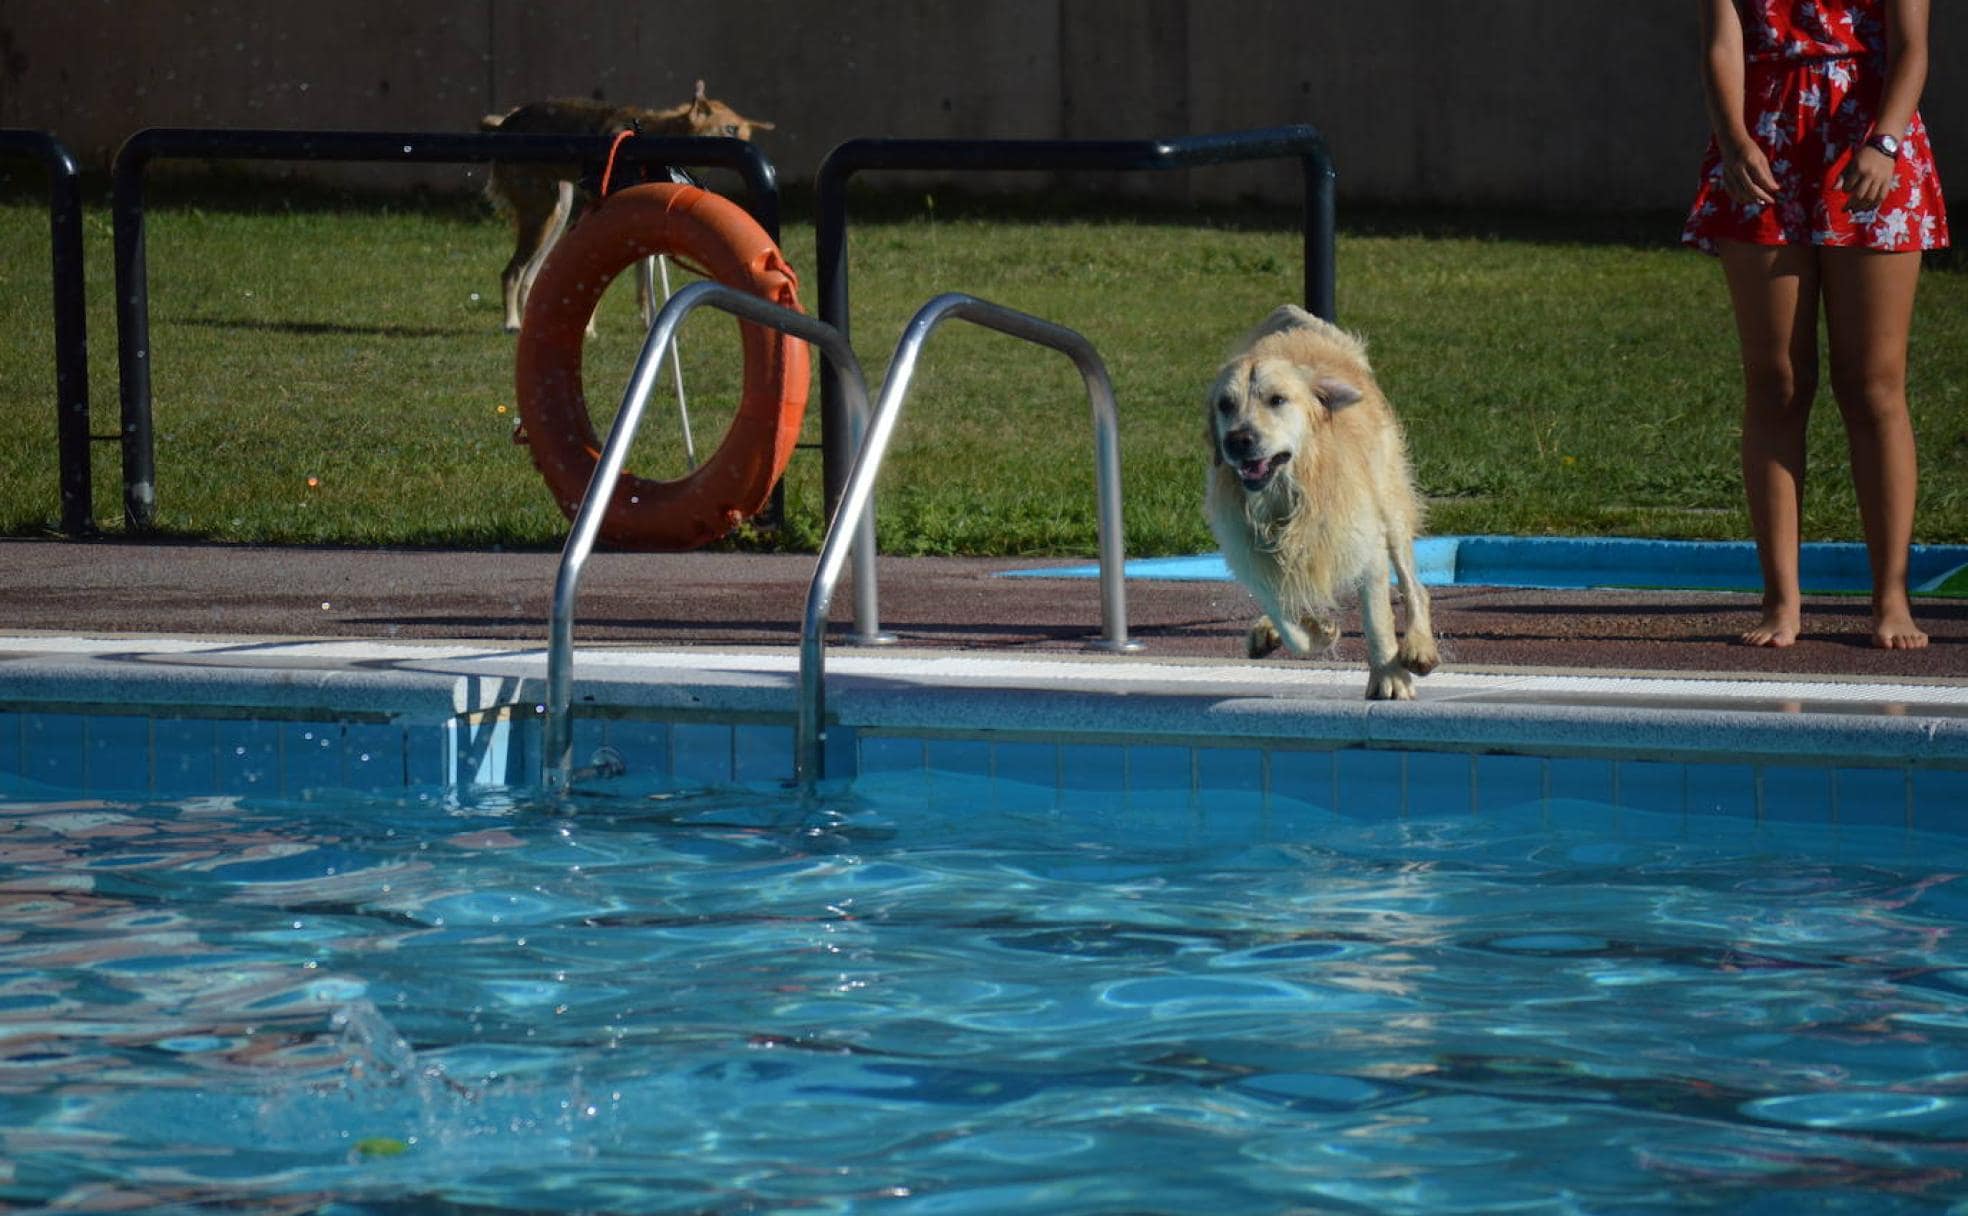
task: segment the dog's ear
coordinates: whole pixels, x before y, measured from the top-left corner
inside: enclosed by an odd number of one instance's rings
[[[1329,411],[1336,411],[1361,400],[1363,395],[1359,388],[1346,380],[1331,376],[1313,378],[1312,388],[1320,401]]]

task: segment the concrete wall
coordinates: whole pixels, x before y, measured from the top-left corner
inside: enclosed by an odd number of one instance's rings
[[[1164,137],[1308,121],[1326,133],[1340,174],[1342,204],[1372,200],[1596,208],[1679,206],[1688,199],[1706,130],[1698,88],[1694,0],[1020,0],[956,3],[945,0],[646,0],[633,4],[599,0],[335,0],[310,7],[262,0],[0,0],[0,126],[51,129],[89,163],[105,166],[122,138],[145,126],[245,126],[467,131],[481,114],[547,95],[593,95],[657,105],[683,101],[697,77],[743,113],[779,124],[759,139],[786,182],[809,181],[827,150],[848,137]],[[1942,67],[1968,54],[1968,2],[1947,0],[1932,9],[1936,66],[1923,107],[1956,199],[1968,181],[1968,76]],[[1124,188],[1213,199],[1263,191],[1297,197],[1296,170],[1278,165],[1200,171],[1171,180],[1133,177]],[[476,170],[389,169],[390,179],[469,184]]]

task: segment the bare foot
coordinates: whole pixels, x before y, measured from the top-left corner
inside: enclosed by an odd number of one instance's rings
[[[1913,623],[1909,607],[1902,603],[1894,607],[1885,609],[1875,608],[1872,642],[1875,647],[1885,649],[1921,649],[1928,645],[1928,636]]]
[[[1758,625],[1741,634],[1742,644],[1753,646],[1779,648],[1791,646],[1797,639],[1800,628],[1800,617],[1797,610],[1777,607],[1766,607],[1762,618]]]

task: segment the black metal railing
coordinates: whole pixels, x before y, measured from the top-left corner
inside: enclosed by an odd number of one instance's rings
[[[611,153],[612,136],[497,133],[427,133],[153,128],[137,132],[126,141],[115,158],[112,185],[125,519],[130,530],[151,528],[157,507],[152,407],[144,190],[146,167],[158,159],[346,161],[401,164],[514,162],[599,164]],[[650,165],[736,170],[745,180],[751,212],[775,242],[779,239],[779,195],[775,170],[759,149],[740,139],[719,137],[645,136],[624,142],[614,155],[625,170]]]
[[[92,495],[88,369],[80,179],[75,160],[67,148],[48,131],[0,130],[0,155],[30,156],[39,159],[48,171],[53,285],[56,412],[62,530],[73,537],[94,531]]]
[[[853,139],[836,146],[822,162],[816,184],[819,317],[844,335],[849,334],[846,187],[856,173],[875,170],[1111,172],[1171,170],[1261,159],[1297,158],[1304,170],[1304,292],[1308,310],[1334,321],[1335,172],[1322,133],[1308,124],[1163,140],[1025,140]],[[823,462],[827,517],[831,520],[853,459],[841,374],[823,356],[821,377]]]

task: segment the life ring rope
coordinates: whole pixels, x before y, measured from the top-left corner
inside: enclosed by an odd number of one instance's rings
[[[582,387],[583,338],[588,321],[609,281],[640,258],[661,253],[701,276],[797,311],[798,277],[774,242],[742,207],[691,184],[657,183],[621,188],[594,206],[554,247],[529,294],[514,366],[524,443],[566,517],[573,519],[594,475],[601,451]],[[682,478],[659,482],[622,473],[602,522],[600,539],[618,547],[670,551],[695,548],[719,538],[765,507],[797,444],[809,390],[809,353],[804,341],[742,320],[738,327],[744,351],[744,388],[732,423],[713,454]]]

